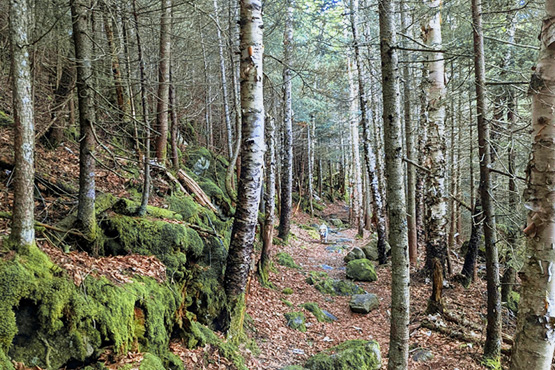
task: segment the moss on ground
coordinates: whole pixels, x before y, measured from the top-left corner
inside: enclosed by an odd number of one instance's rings
[[[287,322],[287,325],[293,329],[294,329],[298,330],[302,332],[306,332],[307,328],[306,327],[306,319],[304,313],[300,312],[287,312],[289,313],[284,313],[284,316]]]
[[[350,281],[346,281],[337,279],[331,279],[326,272],[318,271],[311,271],[306,279],[305,279],[308,284],[313,285],[319,291],[324,294],[346,296],[348,295],[361,294],[365,293],[365,290],[361,288],[354,283]]]
[[[313,302],[308,302],[301,305],[301,306],[310,312],[314,315],[318,322],[332,322],[333,320],[324,313],[318,305],[317,303]]]
[[[294,260],[288,253],[284,252],[278,252],[275,257],[278,263],[279,264],[286,267],[293,268],[300,268],[295,262]]]
[[[381,357],[379,345],[376,341],[356,340],[349,340],[324,352],[315,355],[306,362],[305,367],[312,370],[350,370],[354,369],[361,370],[376,370],[381,368]]]

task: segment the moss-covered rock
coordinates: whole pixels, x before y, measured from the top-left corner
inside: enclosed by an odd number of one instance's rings
[[[307,283],[314,286],[317,290],[324,294],[346,296],[356,294],[361,294],[366,293],[364,289],[361,288],[354,283],[350,281],[341,280],[337,279],[331,279],[326,272],[317,271],[311,271],[306,279]]]
[[[288,295],[293,294],[293,289],[289,287],[285,288],[282,291],[283,294],[287,294]]]
[[[350,340],[332,348],[322,353],[317,354],[308,360],[304,367],[313,370],[350,370],[354,369],[361,370],[376,370],[380,369],[382,365],[381,360],[381,355],[379,345],[376,341],[354,340]]]
[[[361,248],[365,255],[367,259],[373,261],[377,261],[379,258],[377,247],[377,237],[374,237],[370,242]],[[386,240],[386,254],[391,250],[390,246],[388,242]]]
[[[346,273],[347,277],[357,281],[367,281],[371,282],[377,280],[377,275],[374,268],[372,262],[366,259],[359,259],[351,261],[347,264]]]
[[[14,123],[14,121],[12,117],[4,112],[5,111],[0,111],[0,127],[3,126],[12,126]]]
[[[299,365],[289,365],[284,367],[283,367],[279,370],[304,370],[307,369]]]
[[[290,312],[284,314],[288,326],[294,329],[298,330],[302,332],[306,332],[306,319],[304,313],[300,312]]]
[[[162,362],[158,357],[150,353],[145,353],[140,365],[139,370],[165,370],[164,364]]]
[[[368,313],[379,306],[379,298],[374,294],[368,293],[366,294],[357,294],[353,295],[349,303],[350,308],[353,312],[360,313],[364,313],[364,314]]]
[[[358,247],[355,247],[351,249],[344,258],[344,262],[348,263],[349,262],[358,259],[362,259],[366,258],[366,256],[362,249]]]
[[[0,350],[7,351],[10,358],[28,365],[46,368],[60,368],[70,360],[81,361],[91,357],[101,346],[112,345],[116,352],[120,353],[133,349],[148,351],[160,356],[167,352],[170,335],[176,319],[175,313],[181,304],[181,296],[173,289],[150,278],[136,278],[134,282],[119,286],[103,278],[87,277],[79,287],[64,276],[61,269],[54,265],[43,252],[33,246],[27,256],[15,255],[12,259],[0,261],[0,317]],[[142,312],[142,323],[137,324],[137,310]]]
[[[308,302],[301,305],[301,306],[314,315],[318,322],[331,322],[333,321],[330,317],[326,315],[318,305],[317,303],[313,302]]]
[[[125,198],[121,198],[110,207],[117,213],[123,215],[132,216],[136,215],[140,207],[140,203]],[[173,211],[157,207],[151,206],[147,206],[146,215],[155,218],[177,220],[182,220],[183,216],[180,214]]]
[[[300,268],[289,254],[285,252],[280,252],[276,254],[276,258],[278,263],[279,264],[286,267],[293,268]]]

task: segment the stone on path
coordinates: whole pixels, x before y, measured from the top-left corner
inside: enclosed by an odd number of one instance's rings
[[[351,249],[344,258],[344,262],[348,263],[348,262],[359,259],[363,259],[367,257],[366,256],[362,249],[358,247],[355,247]]]
[[[371,293],[365,294],[359,294],[353,295],[349,304],[351,311],[357,313],[361,313],[365,314],[370,312],[379,306],[379,300],[376,295]]]
[[[367,281],[372,282],[377,280],[377,275],[375,271],[374,267],[371,261],[367,259],[359,259],[351,261],[347,264],[346,273],[347,277],[352,279],[356,281]]]
[[[428,361],[433,359],[434,357],[433,353],[430,350],[426,349],[419,349],[414,352],[412,359],[416,362],[423,362]]]
[[[377,239],[372,239],[369,243],[362,247],[361,248],[362,250],[366,256],[366,258],[372,261],[376,261],[378,260]],[[386,253],[388,253],[391,249],[389,244],[386,240]]]
[[[305,364],[305,368],[316,370],[377,370],[381,368],[382,364],[379,344],[375,341],[357,340],[350,340],[317,354],[309,359]]]

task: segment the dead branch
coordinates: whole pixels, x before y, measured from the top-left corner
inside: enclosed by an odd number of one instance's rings
[[[212,203],[210,199],[206,194],[200,187],[197,182],[190,177],[183,169],[179,169],[177,173],[178,178],[180,179],[183,184],[190,192],[195,194],[195,198],[197,199],[198,203],[209,208],[211,210],[216,213],[218,213],[217,209]]]

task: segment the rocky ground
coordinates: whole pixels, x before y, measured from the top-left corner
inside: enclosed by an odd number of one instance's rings
[[[275,263],[275,271],[270,274],[270,281],[276,286],[272,289],[263,287],[253,278],[248,297],[248,312],[252,319],[248,324],[251,334],[256,340],[261,352],[257,357],[259,369],[279,369],[287,365],[302,364],[312,355],[350,339],[375,339],[380,345],[384,368],[386,368],[389,337],[391,264],[376,267],[378,280],[374,282],[356,282],[360,287],[379,296],[379,307],[367,314],[353,313],[349,307],[350,296],[333,296],[323,294],[305,281],[311,271],[324,271],[333,278],[346,280],[344,256],[355,246],[361,247],[369,243],[372,237],[366,233],[364,238],[355,238],[356,229],[331,226],[328,244],[322,244],[317,237],[317,225],[323,221],[298,212],[292,224],[292,235],[288,244],[284,246],[275,246],[275,252],[285,252],[292,256],[299,268],[288,268]],[[483,278],[466,290],[457,283],[450,284],[444,291],[447,308],[453,313],[465,318],[472,326],[461,326],[438,318],[439,325],[455,335],[459,333],[475,339],[473,344],[420,326],[422,321],[429,318],[424,313],[431,286],[425,278],[420,278],[413,269],[414,278],[411,287],[410,352],[410,369],[481,369],[486,367],[480,363],[482,348],[480,344],[485,338],[486,288]],[[313,301],[337,318],[333,323],[317,322],[316,317],[299,305]],[[347,208],[342,204],[332,204],[327,206],[322,216],[330,226],[332,219],[348,220]],[[306,333],[288,327],[284,314],[298,310],[306,315]],[[511,330],[515,318],[504,308],[504,323]],[[460,271],[459,262],[455,259],[455,271]],[[287,294],[287,288],[292,289],[292,294]],[[293,304],[290,308],[287,301]]]

